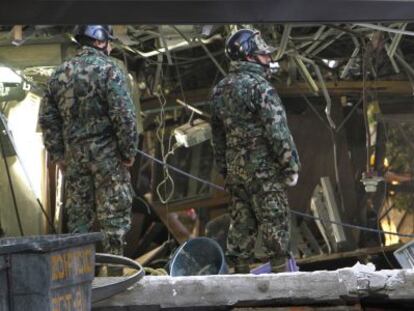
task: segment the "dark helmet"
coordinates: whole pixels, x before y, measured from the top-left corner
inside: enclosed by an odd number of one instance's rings
[[[82,36],[89,37],[89,38],[101,41],[107,41],[112,40],[114,39],[113,34],[113,30],[111,26],[107,25],[78,25],[75,29],[75,38],[79,43],[79,40]]]
[[[225,44],[225,52],[228,57],[232,60],[244,60],[249,55],[261,55],[270,54],[274,52],[276,48],[266,44],[258,30],[246,29],[240,29],[228,37]]]

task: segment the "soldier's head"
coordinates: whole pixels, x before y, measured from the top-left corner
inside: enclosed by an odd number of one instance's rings
[[[84,46],[84,45],[93,47],[102,51],[109,55],[111,51],[111,46],[110,42],[114,39],[113,34],[113,30],[111,26],[107,25],[79,25],[75,27],[74,33],[76,41],[81,45]]]
[[[271,55],[277,48],[270,46],[266,44],[258,30],[250,29],[240,29],[228,37],[225,44],[225,52],[228,58],[234,61],[243,61],[254,62],[262,65],[268,67],[272,63],[272,59]]]

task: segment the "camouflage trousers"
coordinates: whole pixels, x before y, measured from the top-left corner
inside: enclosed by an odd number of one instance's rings
[[[263,250],[270,260],[277,258],[285,258],[289,250],[289,214],[287,196],[285,190],[277,184],[267,181],[257,179],[248,183],[227,184],[227,188],[231,195],[232,202],[230,208],[231,221],[227,241],[227,258],[230,264],[235,264],[248,261],[254,257],[255,244],[259,230],[262,232],[262,242]]]
[[[98,251],[118,255],[123,255],[124,237],[130,228],[130,217],[132,201],[132,189],[130,183],[130,177],[128,169],[123,166],[119,160],[111,158],[107,160],[97,162],[81,163],[68,163],[65,174],[65,210],[68,220],[67,224],[68,228],[71,233],[83,233],[97,231],[101,231],[104,235],[104,241],[98,247]]]

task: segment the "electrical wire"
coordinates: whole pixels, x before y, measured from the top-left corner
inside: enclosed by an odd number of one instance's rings
[[[338,165],[337,147],[336,140],[336,136],[337,132],[336,128],[331,125],[333,125],[333,121],[326,123],[322,116],[320,115],[314,106],[310,101],[305,94],[301,94],[305,101],[314,113],[322,123],[328,130],[329,132],[333,150],[334,170],[336,184],[337,186],[337,190],[339,197],[341,209],[344,213],[345,211],[345,207],[343,194],[342,187],[340,180]],[[329,112],[328,111],[327,114],[327,118],[329,114]]]
[[[21,236],[24,236],[24,233],[21,219],[14,190],[14,188],[9,168],[7,161],[3,143],[3,137],[0,137],[0,144],[1,154],[3,158],[4,163],[7,176],[10,189],[12,197],[13,204],[15,211],[17,221],[19,229]],[[0,133],[0,135],[3,135],[4,131],[3,133]]]
[[[19,156],[17,151],[15,151],[16,153],[17,160],[18,160],[21,166],[23,172],[26,178],[31,191],[35,196],[36,201],[42,213],[45,217],[45,218],[53,233],[57,233],[57,231],[54,225],[45,209],[42,204],[40,200],[36,195],[28,174],[24,164],[20,157]],[[11,188],[13,199],[14,202],[15,200],[15,196],[11,178],[11,175],[9,174],[9,170],[7,162],[5,156],[4,159],[8,176],[9,182]],[[0,115],[1,120],[0,121],[4,124],[2,125],[6,126],[5,122],[6,122],[4,118],[3,120],[3,115]],[[1,141],[0,140],[1,145],[2,153],[3,157],[4,155],[3,145]],[[21,224],[20,220],[20,216],[18,217],[17,217],[19,225]],[[17,203],[15,203],[15,208],[17,208]],[[6,134],[8,135],[6,130]],[[18,215],[18,213],[15,214]]]
[[[327,221],[315,216],[294,210],[290,210],[291,213],[300,216],[311,219],[318,220],[335,224],[354,229],[365,231],[374,232],[405,237],[414,238],[414,234],[405,234],[394,232],[385,231],[358,225],[351,224],[329,220]],[[141,150],[137,152],[159,164],[167,166],[171,169],[183,175],[200,182],[210,186],[211,187],[221,191],[226,191],[224,187],[215,184],[205,180],[181,170],[158,159],[148,154]]]
[[[172,178],[169,172],[169,168],[166,164],[169,156],[175,152],[176,147],[171,148],[172,135],[170,135],[167,152],[165,149],[164,143],[165,137],[165,130],[166,125],[165,120],[165,113],[166,99],[163,94],[162,90],[160,88],[157,92],[157,97],[160,103],[161,108],[160,113],[159,124],[156,131],[156,135],[158,140],[160,144],[161,156],[163,160],[164,165],[163,166],[164,179],[156,186],[156,191],[161,203],[166,204],[169,202],[174,194],[175,188],[174,180]],[[167,195],[166,189],[169,182],[171,185],[171,189]],[[161,187],[164,186],[164,192],[165,198],[161,193]]]

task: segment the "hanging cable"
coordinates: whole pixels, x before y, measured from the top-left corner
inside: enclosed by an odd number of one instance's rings
[[[37,203],[48,224],[52,230],[53,233],[57,233],[57,231],[54,225],[45,209],[42,204],[40,200],[37,196],[26,169],[24,163],[19,156],[18,151],[17,153],[17,148],[13,143],[13,147],[15,150],[15,155],[17,159],[21,166],[23,172],[26,178],[28,184],[31,191],[34,195]],[[6,122],[5,117],[1,114],[0,113],[0,118],[4,128],[5,128],[5,135],[10,136],[6,127]],[[9,181],[10,185],[12,185],[11,180],[11,175]],[[8,169],[8,167],[6,164],[6,169]],[[13,195],[14,191],[12,191]],[[4,160],[6,160],[5,157]]]
[[[172,136],[171,134],[168,143],[168,148],[166,152],[164,144],[165,136],[165,130],[166,125],[165,120],[165,112],[166,100],[161,89],[157,91],[157,97],[160,103],[161,108],[160,113],[159,120],[159,124],[156,131],[156,136],[159,141],[160,145],[161,156],[163,160],[163,167],[164,179],[156,186],[156,191],[161,203],[166,204],[170,201],[174,194],[175,188],[174,181],[169,172],[169,167],[167,164],[168,157],[173,154],[178,147],[178,145],[171,146],[172,142]],[[161,193],[161,187],[164,186],[164,192],[165,198]],[[169,182],[171,186],[169,193],[167,193],[167,188]]]
[[[5,150],[3,143],[3,138],[7,133],[4,129],[0,134],[2,137],[0,137],[0,144],[1,154],[3,158],[5,168],[11,193],[14,208],[19,229],[21,236],[24,236],[24,233],[20,215],[15,194],[11,176],[8,164],[6,157]]]
[[[301,94],[307,104],[322,123],[328,130],[329,132],[333,150],[334,170],[335,179],[337,187],[337,192],[338,192],[341,209],[344,213],[345,211],[345,207],[343,194],[342,187],[340,180],[338,164],[337,146],[336,141],[336,137],[337,131],[335,127],[332,127],[333,121],[326,123],[322,116],[320,115],[314,106],[309,100],[306,95],[302,93],[303,94]]]

